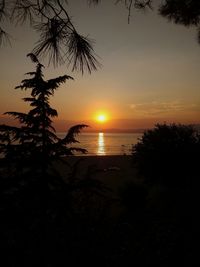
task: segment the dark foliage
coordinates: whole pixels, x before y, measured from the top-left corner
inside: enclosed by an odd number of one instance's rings
[[[190,186],[198,181],[199,170],[198,163],[200,152],[200,134],[191,126],[171,124],[172,125],[162,124],[157,124],[154,129],[146,131],[139,142],[133,147],[133,160],[140,173],[148,182],[166,185],[173,187],[177,186],[187,188],[185,187]]]
[[[160,6],[159,13],[163,16],[167,18],[168,20],[172,21],[177,24],[181,24],[185,26],[193,26],[197,27],[198,31],[198,41],[200,44],[200,37],[199,39],[200,31],[200,2],[196,0],[165,0],[165,2]]]
[[[191,126],[173,124],[169,125],[163,124],[157,124],[154,129],[146,131],[140,141],[133,148],[133,156],[134,166],[138,168],[140,175],[138,181],[134,180],[123,186],[120,191],[121,202],[125,208],[122,215],[122,220],[120,226],[126,243],[124,252],[123,263],[119,264],[129,266],[135,265],[144,266],[154,265],[163,266],[168,266],[172,264],[188,264],[195,265],[199,262],[197,249],[198,245],[198,241],[192,238],[193,234],[198,232],[198,212],[199,194],[198,190],[199,186],[199,166],[200,144],[200,134]]]
[[[82,124],[71,127],[64,138],[58,138],[52,125],[52,118],[58,115],[56,110],[51,107],[49,102],[50,98],[61,83],[73,78],[66,75],[45,81],[43,77],[42,66],[34,54],[28,54],[36,65],[36,70],[27,74],[32,77],[24,80],[15,89],[30,90],[31,96],[22,99],[30,104],[31,108],[28,113],[12,112],[6,112],[18,120],[21,127],[14,127],[6,125],[0,125],[0,151],[1,155],[0,166],[0,246],[3,256],[0,261],[6,266],[37,266],[39,262],[44,266],[66,266],[66,264],[74,264],[71,266],[78,266],[82,260],[85,264],[90,257],[92,263],[98,253],[98,242],[105,244],[103,237],[104,226],[106,222],[105,212],[109,207],[109,198],[105,193],[107,189],[102,182],[92,179],[96,169],[88,169],[85,175],[76,176],[79,160],[72,166],[62,157],[72,155],[76,150],[85,154],[86,150],[71,146],[78,142],[75,137],[86,125]],[[64,164],[71,170],[62,175],[56,167],[56,164]]]
[[[47,56],[49,59],[49,63],[53,62],[54,66],[67,62],[67,64],[72,64],[72,70],[77,70],[83,73],[85,69],[90,72],[97,69],[100,65],[94,52],[93,48],[93,44],[91,40],[79,34],[75,28],[75,27],[68,12],[68,1],[64,0],[64,1],[57,0],[53,1],[39,0],[0,0],[0,44],[10,43],[10,36],[1,24],[6,20],[17,25],[23,25],[24,23],[28,23],[32,29],[39,33],[39,38],[33,50],[33,52],[37,57],[42,58]]]
[[[4,266],[37,266],[39,262],[49,267],[70,265],[76,267],[83,265],[100,267],[101,266],[121,267],[126,266],[169,266],[173,264],[194,265],[198,259],[197,246],[199,242],[192,239],[192,231],[197,231],[199,226],[196,220],[194,225],[192,219],[193,209],[198,210],[197,202],[192,203],[194,198],[187,188],[165,186],[149,185],[140,180],[136,184],[135,179],[128,184],[123,184],[117,199],[112,199],[110,192],[101,181],[95,179],[95,173],[102,173],[92,165],[85,172],[81,172],[79,162],[85,160],[81,158],[72,167],[70,172],[62,179],[55,173],[47,174],[48,181],[52,180],[50,190],[45,187],[42,179],[37,179],[31,173],[22,179],[20,175],[7,179],[1,179],[0,210],[1,222],[0,233],[1,237],[0,242],[2,256],[1,260],[6,259]],[[164,132],[169,131],[167,135],[173,136],[170,130],[172,126],[160,126]],[[186,141],[190,127],[181,127],[183,133]],[[173,132],[178,126],[173,125]],[[150,141],[155,145],[154,138]],[[119,208],[118,215],[114,214]],[[69,131],[69,141],[71,139]],[[200,197],[196,194],[196,199]],[[178,130],[174,131],[180,134]]]
[[[71,155],[76,151],[84,153],[87,151],[77,147],[68,146],[71,144],[79,142],[74,138],[80,131],[82,129],[88,126],[82,124],[71,127],[63,139],[56,137],[55,130],[52,124],[52,118],[58,116],[57,111],[50,106],[49,99],[60,85],[70,79],[74,79],[70,76],[66,75],[45,81],[43,78],[42,65],[34,54],[28,54],[34,63],[36,63],[36,71],[27,73],[31,78],[23,80],[20,85],[16,87],[16,89],[27,90],[31,90],[31,97],[27,97],[22,100],[29,103],[32,109],[28,113],[12,112],[7,112],[5,113],[17,119],[21,125],[21,127],[13,127],[5,125],[0,125],[1,141],[0,145],[1,153],[5,160],[12,165],[11,169],[15,172],[17,168],[24,172],[27,167],[31,168],[31,172],[39,172],[46,173],[53,160],[59,159],[64,156]]]
[[[161,15],[178,24],[182,24],[186,26],[195,25],[193,26],[198,26],[200,22],[200,2],[195,0],[166,0],[164,4],[160,7],[160,11]]]
[[[135,183],[133,182],[128,182],[130,183],[123,185],[125,186],[121,188],[120,193],[122,203],[127,209],[133,213],[134,216],[138,216],[139,213],[142,213],[146,204],[147,192],[147,188],[142,184]]]

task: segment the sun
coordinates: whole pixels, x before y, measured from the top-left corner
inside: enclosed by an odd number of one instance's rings
[[[99,114],[96,119],[97,119],[98,122],[103,123],[107,120],[107,118],[105,114]]]

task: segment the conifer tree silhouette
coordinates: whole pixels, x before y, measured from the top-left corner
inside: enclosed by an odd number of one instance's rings
[[[13,164],[12,169],[19,172],[24,172],[27,167],[30,171],[30,168],[39,174],[46,175],[49,167],[54,159],[58,159],[68,155],[73,155],[74,151],[78,151],[86,154],[86,150],[81,148],[68,146],[78,142],[74,137],[87,125],[83,124],[76,125],[70,128],[64,138],[60,138],[56,136],[56,132],[52,124],[52,118],[58,116],[57,111],[51,107],[49,101],[50,97],[54,95],[55,90],[57,90],[60,85],[73,78],[67,75],[61,76],[45,81],[43,77],[43,70],[44,66],[42,65],[34,54],[31,53],[27,55],[31,58],[32,62],[36,64],[36,71],[25,73],[32,77],[30,78],[22,80],[21,84],[14,89],[31,90],[31,97],[22,98],[24,101],[29,103],[32,108],[28,113],[15,112],[13,111],[4,113],[13,117],[19,121],[21,125],[20,127],[14,127],[6,125],[0,125],[0,152],[6,161]]]

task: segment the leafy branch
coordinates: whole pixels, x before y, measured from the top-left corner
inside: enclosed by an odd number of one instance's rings
[[[48,1],[44,0],[0,0],[0,23],[3,23],[4,18],[9,19],[11,23],[19,24],[22,25],[29,22],[30,27],[34,30],[39,33],[39,38],[35,46],[32,51],[39,59],[46,57],[49,59],[49,65],[51,62],[55,66],[66,63],[72,66],[72,70],[81,71],[83,74],[86,69],[90,73],[100,67],[98,60],[93,48],[93,42],[88,38],[79,34],[74,25],[68,13],[68,1],[52,0]],[[9,34],[0,26],[0,44],[5,44],[10,42]]]

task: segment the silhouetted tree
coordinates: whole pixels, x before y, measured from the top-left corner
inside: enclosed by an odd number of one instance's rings
[[[11,169],[15,170],[14,166],[19,169],[24,171],[29,166],[33,167],[34,172],[42,172],[44,176],[53,160],[58,159],[67,155],[72,155],[75,150],[83,153],[87,150],[67,145],[78,142],[75,138],[82,128],[87,127],[87,125],[82,124],[71,127],[66,135],[63,139],[56,136],[54,127],[52,125],[52,118],[58,115],[56,110],[50,107],[49,99],[60,85],[70,79],[74,79],[70,76],[66,75],[45,81],[43,78],[42,65],[34,54],[28,54],[33,62],[36,63],[36,71],[27,73],[31,78],[29,79],[24,79],[16,89],[27,90],[31,90],[31,97],[27,97],[22,100],[29,103],[32,108],[28,113],[14,112],[7,112],[5,113],[19,120],[21,127],[15,127],[4,125],[0,125],[0,139],[1,143],[0,145],[1,153],[7,161],[13,165]]]
[[[32,77],[24,80],[15,89],[30,90],[31,96],[23,99],[31,105],[30,111],[26,113],[14,112],[6,112],[20,121],[20,127],[14,127],[6,125],[0,125],[0,152],[11,168],[0,172],[0,218],[1,222],[0,233],[0,246],[3,252],[9,252],[10,257],[7,266],[35,266],[38,262],[42,262],[44,266],[64,266],[68,264],[79,266],[82,259],[94,261],[96,255],[101,254],[99,250],[99,235],[103,239],[106,221],[105,214],[109,208],[108,198],[103,195],[107,189],[102,182],[95,179],[95,168],[88,169],[83,176],[81,168],[76,177],[76,172],[80,162],[75,162],[71,175],[67,172],[62,173],[64,177],[59,176],[58,173],[54,173],[51,167],[55,160],[62,160],[60,167],[63,163],[62,156],[72,155],[74,151],[85,152],[87,150],[69,146],[78,141],[74,138],[86,125],[81,124],[71,127],[64,138],[58,138],[52,125],[52,117],[57,116],[57,111],[50,106],[50,98],[61,84],[72,78],[66,75],[45,81],[42,72],[43,67],[33,54],[28,54],[36,64],[36,70],[27,74]]]
[[[199,170],[198,165],[198,160],[200,153],[200,136],[197,130],[195,130],[193,126],[170,124],[171,125],[163,124],[157,124],[154,129],[145,131],[139,142],[133,146],[133,160],[140,173],[148,183],[166,185],[174,187],[178,186],[181,187],[186,188],[198,183]]]

